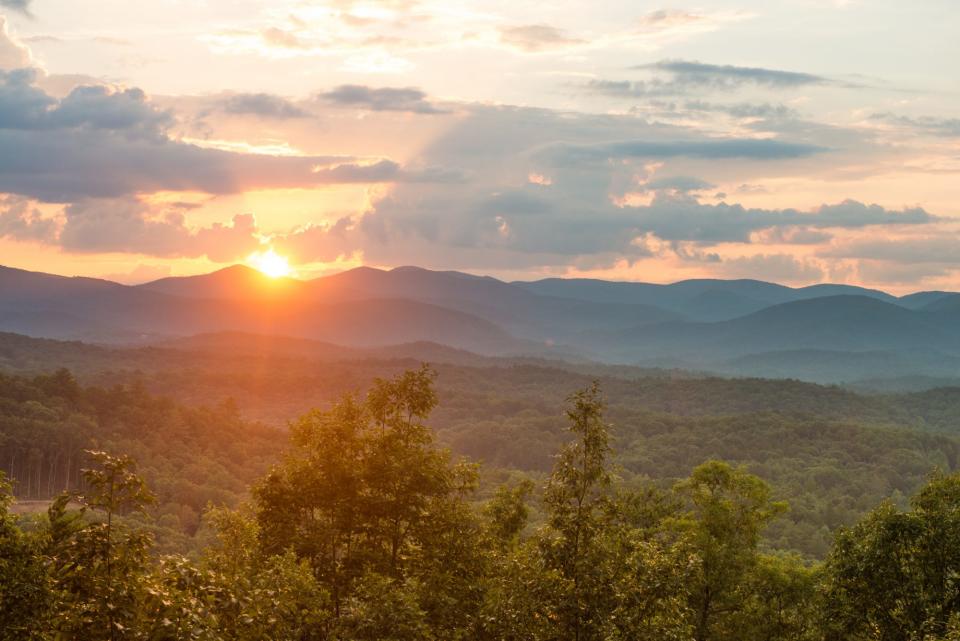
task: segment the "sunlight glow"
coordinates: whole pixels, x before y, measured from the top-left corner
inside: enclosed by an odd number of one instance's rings
[[[247,259],[247,263],[267,276],[273,278],[277,278],[289,276],[294,272],[289,263],[287,258],[279,255],[271,248],[266,251],[261,251],[251,254]]]

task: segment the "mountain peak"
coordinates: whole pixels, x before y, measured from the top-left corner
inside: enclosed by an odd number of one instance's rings
[[[271,277],[247,265],[235,264],[210,273],[188,276],[163,278],[136,286],[142,289],[191,298],[220,299],[239,299],[251,297],[270,298],[285,295],[303,285],[302,281],[288,277]]]

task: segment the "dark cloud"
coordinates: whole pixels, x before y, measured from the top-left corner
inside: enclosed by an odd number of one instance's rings
[[[819,230],[838,228],[854,229],[880,225],[921,225],[937,220],[922,210],[893,211],[852,201],[822,206],[809,213],[790,209],[753,209],[731,204],[705,204],[687,195],[659,192],[650,205],[617,207],[609,203],[586,202],[567,192],[552,197],[547,190],[530,187],[472,199],[435,195],[407,202],[395,196],[386,197],[357,226],[362,236],[354,238],[354,245],[374,254],[387,248],[415,247],[414,239],[431,246],[509,251],[527,256],[532,265],[550,255],[558,265],[568,261],[573,256],[612,254],[627,258],[651,255],[657,246],[670,246],[675,252],[684,242],[704,246],[726,243],[770,242],[780,244],[810,244]],[[755,240],[753,233],[768,230],[777,235]],[[827,240],[826,233],[815,240]],[[705,253],[697,249],[692,255]]]
[[[0,155],[0,191],[23,194],[51,202],[68,202],[86,197],[115,197],[128,194],[162,191],[200,191],[213,194],[234,193],[250,189],[293,188],[345,182],[377,182],[401,177],[394,163],[387,161],[368,165],[337,157],[272,156],[234,153],[171,141],[131,138],[116,133],[73,131],[68,136],[59,131],[0,130],[0,147],[12,152]]]
[[[707,190],[715,188],[715,185],[695,177],[681,176],[675,176],[649,181],[641,186],[646,190],[650,191],[663,190],[674,191],[683,193]]]
[[[30,14],[30,10],[31,0],[0,0],[0,7],[3,7],[15,10],[29,16]]]
[[[724,243],[796,245],[827,241],[832,227],[850,228],[894,224],[922,226],[937,219],[923,210],[893,211],[849,201],[825,206],[816,210],[756,209],[716,201],[710,184],[739,185],[752,178],[759,169],[766,180],[795,175],[809,165],[816,171],[829,167],[838,151],[817,157],[839,135],[810,132],[802,144],[773,139],[723,139],[699,137],[689,129],[652,122],[633,116],[561,113],[548,110],[508,107],[470,106],[465,115],[421,152],[421,160],[434,166],[459,166],[469,172],[469,182],[423,186],[407,181],[397,185],[339,237],[324,235],[321,240],[349,250],[362,250],[367,261],[382,263],[429,262],[436,267],[523,269],[585,264],[614,264],[668,251],[706,261],[709,246]]]
[[[750,242],[752,232],[773,228],[789,228],[802,227],[816,229],[842,228],[853,229],[879,225],[920,225],[935,222],[937,218],[918,208],[895,211],[850,200],[835,204],[826,204],[809,213],[793,209],[766,209],[746,208],[740,205],[723,203],[708,205],[686,196],[675,197],[658,195],[650,206],[631,208],[631,219],[638,229],[655,234],[659,238],[672,241],[694,241],[707,244],[726,242]]]
[[[310,113],[283,97],[265,93],[245,93],[232,95],[224,99],[222,104],[224,111],[232,114],[249,115],[254,115],[266,118],[281,119],[304,118],[311,117]]]
[[[0,71],[0,128],[19,130],[49,130],[70,129],[103,130],[159,138],[173,122],[172,114],[149,104],[144,93],[136,88],[116,91],[104,86],[80,86],[58,101],[35,85],[40,73],[34,69],[18,69],[9,72]]]
[[[637,69],[665,72],[673,75],[677,82],[687,85],[710,89],[729,89],[747,85],[753,85],[777,88],[832,84],[831,80],[822,76],[807,73],[769,69],[765,68],[709,64],[695,61],[675,60],[663,60],[655,63],[633,67]]]
[[[722,113],[738,119],[751,119],[756,118],[778,120],[798,118],[799,112],[783,104],[759,103],[734,103],[730,104],[718,103],[696,100],[683,102],[681,109],[690,112],[715,113]]]
[[[552,26],[543,24],[519,25],[500,28],[500,38],[501,42],[517,49],[527,52],[535,52],[563,48],[583,43],[583,40],[571,37],[564,31]]]
[[[591,92],[614,97],[625,98],[676,96],[707,92],[730,92],[749,86],[780,90],[807,86],[838,85],[836,81],[814,74],[753,67],[708,64],[694,61],[674,60],[665,60],[654,63],[636,66],[631,69],[651,72],[655,77],[643,80],[591,80],[584,87]],[[851,87],[854,85],[844,84],[839,86]]]
[[[954,118],[918,117],[914,118],[896,115],[891,113],[878,113],[871,115],[872,119],[889,123],[897,126],[932,135],[951,138],[960,136],[960,119]]]
[[[47,114],[50,128],[89,128],[95,130],[120,131],[128,134],[135,133],[153,137],[161,137],[174,120],[170,111],[159,110],[148,103],[142,90],[135,88],[115,91],[103,86],[82,86],[74,89],[51,110]]]
[[[752,241],[761,244],[811,245],[819,245],[832,239],[832,234],[823,231],[801,226],[775,227],[760,231],[752,236]]]
[[[437,114],[448,113],[448,111],[438,107],[429,101],[426,94],[422,91],[413,87],[401,88],[376,88],[360,85],[342,85],[318,95],[318,99],[325,103],[339,106],[363,108],[373,111],[389,111],[406,112],[422,114]]]
[[[31,70],[0,72],[0,158],[0,192],[17,193],[52,202],[69,202],[89,197],[107,198],[166,190],[188,190],[219,194],[255,189],[308,187],[336,183],[453,180],[455,174],[431,168],[404,170],[390,160],[361,161],[350,157],[326,156],[275,156],[239,153],[197,146],[170,138],[166,129],[174,122],[171,113],[155,108],[138,88],[117,91],[101,86],[80,86],[59,101],[36,86],[36,72]]]
[[[587,145],[577,145],[562,143],[551,145],[540,151],[537,156],[546,163],[556,166],[573,166],[617,159],[665,159],[682,157],[706,159],[742,159],[769,160],[802,158],[827,151],[824,147],[809,144],[793,143],[770,139],[718,139],[714,140],[670,141],[661,142],[640,140]]]
[[[584,87],[588,92],[620,98],[634,98],[672,95],[683,92],[675,84],[661,81],[638,81],[595,79],[586,82]]]

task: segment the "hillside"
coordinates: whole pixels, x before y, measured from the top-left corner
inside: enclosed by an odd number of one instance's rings
[[[435,364],[439,404],[429,424],[443,445],[486,466],[485,486],[518,473],[538,478],[553,465],[553,454],[569,439],[560,410],[569,394],[598,378],[605,396],[620,466],[628,480],[652,479],[665,488],[705,459],[717,456],[743,465],[769,482],[793,507],[789,517],[769,531],[775,545],[822,556],[836,526],[851,523],[880,499],[910,495],[933,468],[954,469],[960,460],[960,394],[950,389],[911,394],[861,395],[842,388],[790,381],[701,377],[678,373],[475,357],[427,345],[356,351],[292,339],[227,335],[197,338],[172,348],[112,349],[0,335],[0,353],[18,363],[17,353],[32,353],[31,368],[62,361],[82,365],[81,382],[102,388],[80,391],[61,378],[5,378],[0,466],[28,484],[19,491],[41,499],[48,485],[35,486],[23,466],[30,450],[96,446],[136,454],[148,476],[161,484],[166,526],[188,532],[205,500],[235,502],[244,476],[268,464],[280,442],[261,442],[312,407],[328,407],[340,394],[367,390],[376,377],[389,377],[418,365],[417,352],[448,358]],[[189,470],[181,481],[170,478],[176,469]],[[263,420],[268,426],[250,426],[249,419]],[[257,457],[248,459],[245,448],[256,448]]]
[[[586,340],[589,344],[609,357],[618,354],[633,360],[674,358],[696,363],[708,368],[711,362],[747,355],[790,350],[833,350],[851,352],[880,350],[955,353],[960,349],[960,331],[933,314],[915,311],[869,297],[844,295],[810,299],[775,305],[733,320],[711,323],[672,323],[617,332],[595,333]]]

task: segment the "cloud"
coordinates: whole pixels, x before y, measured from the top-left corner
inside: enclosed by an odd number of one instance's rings
[[[0,191],[19,193],[50,202],[68,202],[87,197],[116,197],[121,195],[162,191],[198,191],[214,194],[226,194],[258,189],[303,188],[332,184],[384,182],[398,180],[431,180],[430,172],[402,172],[397,164],[388,160],[367,164],[340,157],[296,156],[273,156],[227,152],[164,140],[160,142],[87,132],[73,132],[68,138],[56,132],[0,131],[0,147],[16,151],[8,156],[0,156]]]
[[[189,228],[181,211],[174,209],[153,207],[137,198],[127,197],[114,199],[88,199],[67,205],[64,210],[65,221],[57,239],[58,244],[66,251],[80,253],[120,252],[150,255],[160,257],[199,257],[205,255],[215,262],[228,262],[247,255],[258,248],[260,242],[256,222],[252,214],[235,215],[230,224],[215,223],[211,226],[195,229]]]
[[[697,100],[683,102],[682,109],[693,112],[716,113],[722,113],[738,119],[772,119],[776,120],[793,119],[799,116],[798,112],[794,109],[782,104],[760,103],[715,103]]]
[[[824,256],[847,258],[859,258],[906,264],[938,263],[960,265],[960,240],[954,232],[916,237],[899,238],[895,240],[887,239],[866,239],[856,240],[824,249],[820,254]]]
[[[612,255],[637,258],[666,251],[689,258],[706,255],[695,247],[732,243],[750,244],[765,241],[780,244],[806,244],[827,239],[827,235],[816,237],[820,230],[836,228],[856,229],[874,226],[923,225],[936,219],[922,210],[893,211],[853,201],[824,205],[807,212],[790,209],[750,209],[724,203],[707,205],[688,195],[658,192],[649,205],[617,207],[609,203],[588,202],[567,191],[551,195],[550,190],[532,184],[522,188],[472,198],[465,194],[434,195],[409,201],[391,195],[378,202],[374,211],[364,215],[351,239],[369,255],[380,250],[396,257],[402,248],[412,248],[406,260],[412,260],[419,242],[440,252],[442,247],[457,248],[514,253],[516,260],[547,261],[565,265],[573,257]],[[782,230],[779,237],[753,234],[769,230]]]
[[[590,92],[613,97],[626,98],[676,96],[708,92],[730,92],[749,86],[778,90],[810,86],[837,85],[836,81],[814,74],[754,67],[709,64],[694,61],[676,60],[664,60],[654,63],[635,66],[631,68],[654,73],[654,78],[636,81],[593,79],[583,86]]]
[[[27,241],[52,242],[56,238],[57,232],[57,221],[44,217],[40,211],[27,199],[12,195],[0,197],[0,238],[9,238],[14,240]]]
[[[956,270],[943,265],[924,263],[909,264],[905,263],[893,263],[865,260],[861,260],[857,265],[857,276],[864,282],[890,283],[901,284],[911,284],[915,286],[927,280],[951,275],[957,276]]]
[[[677,141],[649,141],[639,140],[588,145],[576,145],[564,143],[556,143],[545,148],[538,153],[540,160],[555,166],[573,166],[617,159],[637,158],[642,159],[665,159],[682,157],[706,159],[744,159],[769,160],[802,158],[827,151],[824,147],[809,144],[793,143],[770,139],[753,139],[747,138]]]
[[[5,7],[19,12],[29,16],[30,15],[30,8],[31,0],[0,0],[0,7]]]
[[[361,159],[339,156],[282,156],[233,152],[200,146],[171,138],[166,131],[173,121],[172,114],[151,104],[140,89],[115,90],[104,86],[79,86],[62,99],[53,98],[35,85],[37,73],[31,69],[0,73],[0,149],[0,191],[30,196],[49,202],[69,202],[89,197],[106,198],[168,190],[190,190],[216,194],[235,193],[251,189],[300,188],[339,183],[369,183],[402,180],[421,181],[453,181],[455,172],[432,169],[405,170],[389,159]]]
[[[135,88],[116,90],[103,86],[82,86],[74,89],[51,110],[46,113],[49,128],[87,128],[95,130],[121,131],[129,135],[135,134],[153,137],[162,136],[166,130],[173,122],[173,116],[169,111],[159,110],[148,103],[142,90]]]
[[[825,269],[817,262],[813,260],[800,258],[787,254],[762,254],[746,257],[726,258],[721,261],[719,269],[725,276],[733,278],[756,278],[759,274],[766,280],[777,282],[798,282],[803,283],[822,282],[827,275]]]
[[[521,51],[532,53],[550,50],[561,49],[576,45],[583,44],[583,40],[569,36],[566,32],[550,25],[540,24],[531,24],[518,26],[504,27],[500,29],[500,41],[505,44]]]
[[[145,94],[138,89],[115,90],[102,85],[76,87],[64,98],[57,100],[35,85],[40,75],[36,69],[19,69],[11,71],[0,71],[0,125],[3,129],[26,130],[49,130],[72,129],[116,131],[135,136],[158,137],[173,123],[172,113],[156,108],[147,102]]]
[[[815,85],[832,84],[830,80],[822,76],[806,73],[763,68],[708,64],[696,61],[674,60],[662,60],[655,63],[637,66],[633,69],[649,70],[667,72],[673,75],[677,82],[687,85],[711,89],[731,89],[747,84],[773,88],[782,88]]]
[[[706,16],[681,10],[671,9],[661,9],[646,14],[639,19],[639,23],[642,29],[658,31],[702,22],[708,19]]]
[[[348,254],[361,250],[367,261],[383,264],[415,263],[441,268],[521,270],[628,262],[651,256],[707,256],[700,248],[737,243],[747,245],[809,245],[827,241],[834,227],[855,229],[883,225],[922,226],[938,219],[919,208],[896,211],[852,201],[836,202],[806,211],[787,208],[750,208],[732,203],[716,203],[711,184],[742,185],[802,174],[808,167],[828,173],[835,159],[819,141],[833,142],[838,136],[812,132],[803,144],[773,139],[708,138],[687,127],[666,125],[631,116],[571,113],[529,108],[472,105],[461,108],[461,116],[422,150],[419,161],[435,167],[461,167],[470,179],[458,183],[422,185],[406,180],[373,199],[370,208],[334,234],[316,230],[317,243]],[[726,245],[710,253],[731,251]]]
[[[287,30],[276,27],[270,27],[261,31],[261,36],[266,44],[275,47],[293,49],[306,49],[310,47],[302,42],[296,32],[292,30]]]
[[[755,244],[774,245],[784,244],[789,245],[820,245],[832,239],[833,235],[826,232],[801,226],[785,226],[759,230],[751,235],[750,242]]]
[[[714,205],[704,204],[686,195],[674,196],[659,194],[649,206],[630,208],[631,222],[640,230],[653,233],[659,238],[670,241],[693,241],[709,244],[725,242],[749,243],[753,232],[774,228],[789,228],[802,227],[816,229],[842,228],[851,229],[882,225],[922,225],[934,222],[938,219],[918,207],[899,211],[888,210],[878,205],[867,205],[850,199],[836,204],[824,204],[806,213],[795,209],[768,209],[746,208],[738,204],[721,203]]]
[[[332,224],[311,224],[286,234],[279,234],[271,237],[271,245],[281,254],[288,257],[293,263],[330,262],[347,253],[347,249],[355,239],[351,238],[356,223],[350,216],[344,216]]]
[[[223,110],[228,113],[242,115],[253,115],[265,118],[279,119],[306,118],[311,116],[311,114],[285,98],[267,93],[242,93],[229,96],[222,101]]]
[[[325,103],[338,106],[363,108],[372,111],[388,111],[407,112],[421,114],[441,114],[450,112],[440,108],[428,101],[426,93],[418,89],[410,87],[404,88],[376,88],[360,85],[342,85],[318,95],[318,99]]]
[[[5,16],[0,16],[0,70],[7,70],[28,67],[32,64],[32,61],[29,49],[12,36],[9,33]]]
[[[674,176],[645,182],[641,185],[645,190],[652,191],[656,191],[663,190],[684,193],[707,190],[715,188],[715,185],[695,177],[681,176]]]
[[[921,117],[913,118],[900,116],[890,113],[878,113],[872,115],[870,119],[886,122],[896,126],[931,135],[951,138],[960,137],[960,119],[954,118]]]

